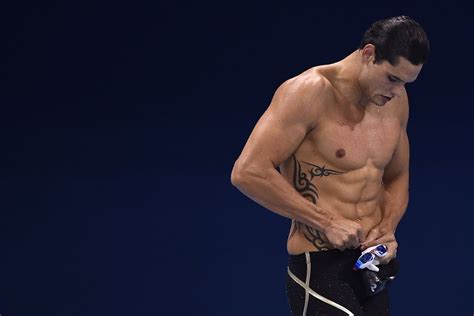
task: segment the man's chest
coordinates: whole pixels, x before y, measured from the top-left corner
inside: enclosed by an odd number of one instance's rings
[[[368,118],[357,124],[350,125],[334,121],[327,121],[320,124],[320,126],[308,135],[307,141],[312,148],[314,153],[324,160],[334,166],[347,171],[362,168],[370,163],[382,170],[390,161],[400,137],[401,130],[400,121],[395,118]]]

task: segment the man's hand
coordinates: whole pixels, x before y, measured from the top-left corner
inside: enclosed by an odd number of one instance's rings
[[[362,231],[362,227],[357,223],[351,220],[340,217],[331,220],[328,226],[323,230],[329,242],[336,248],[340,250],[349,249],[354,249],[359,247],[364,240],[364,237]]]
[[[396,255],[398,244],[395,237],[394,231],[383,226],[379,225],[370,230],[366,240],[361,245],[361,249],[362,251],[370,247],[380,244],[384,244],[388,249],[387,255],[379,259],[381,264],[386,264],[390,262]]]

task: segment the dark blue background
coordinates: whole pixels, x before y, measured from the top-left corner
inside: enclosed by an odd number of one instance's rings
[[[230,171],[256,121],[268,105],[275,89],[285,80],[315,65],[337,61],[355,49],[364,30],[375,20],[401,14],[411,15],[423,25],[431,40],[432,53],[417,82],[408,87],[411,100],[409,131],[411,142],[411,201],[397,234],[402,271],[393,286],[393,315],[471,315],[473,311],[473,221],[472,114],[472,28],[469,11],[456,1],[408,5],[401,2],[377,2],[344,4],[339,2],[184,2],[44,1],[36,4],[17,2],[14,8],[2,2],[1,129],[0,314],[8,315],[289,315],[284,288],[286,268],[286,240],[290,221],[267,211],[242,195],[230,183]]]

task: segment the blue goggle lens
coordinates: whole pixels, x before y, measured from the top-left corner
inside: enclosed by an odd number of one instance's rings
[[[386,253],[387,251],[387,247],[384,245],[381,245],[377,246],[375,250],[379,253],[378,254],[382,255]]]
[[[359,262],[360,260],[363,264],[368,262],[374,259],[374,257],[372,253],[367,253],[365,254],[359,258]]]

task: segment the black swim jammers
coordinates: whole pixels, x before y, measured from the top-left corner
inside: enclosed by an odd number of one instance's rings
[[[293,315],[298,316],[309,316],[316,315],[320,316],[345,315],[371,315],[384,316],[390,314],[388,289],[386,288],[374,295],[369,295],[362,279],[362,271],[354,271],[353,266],[360,254],[360,250],[348,250],[342,251],[335,249],[327,251],[309,252],[298,255],[290,255],[288,264],[287,291],[288,302]],[[379,265],[381,275],[391,276],[395,275],[398,269],[398,262],[393,258],[388,265]]]

